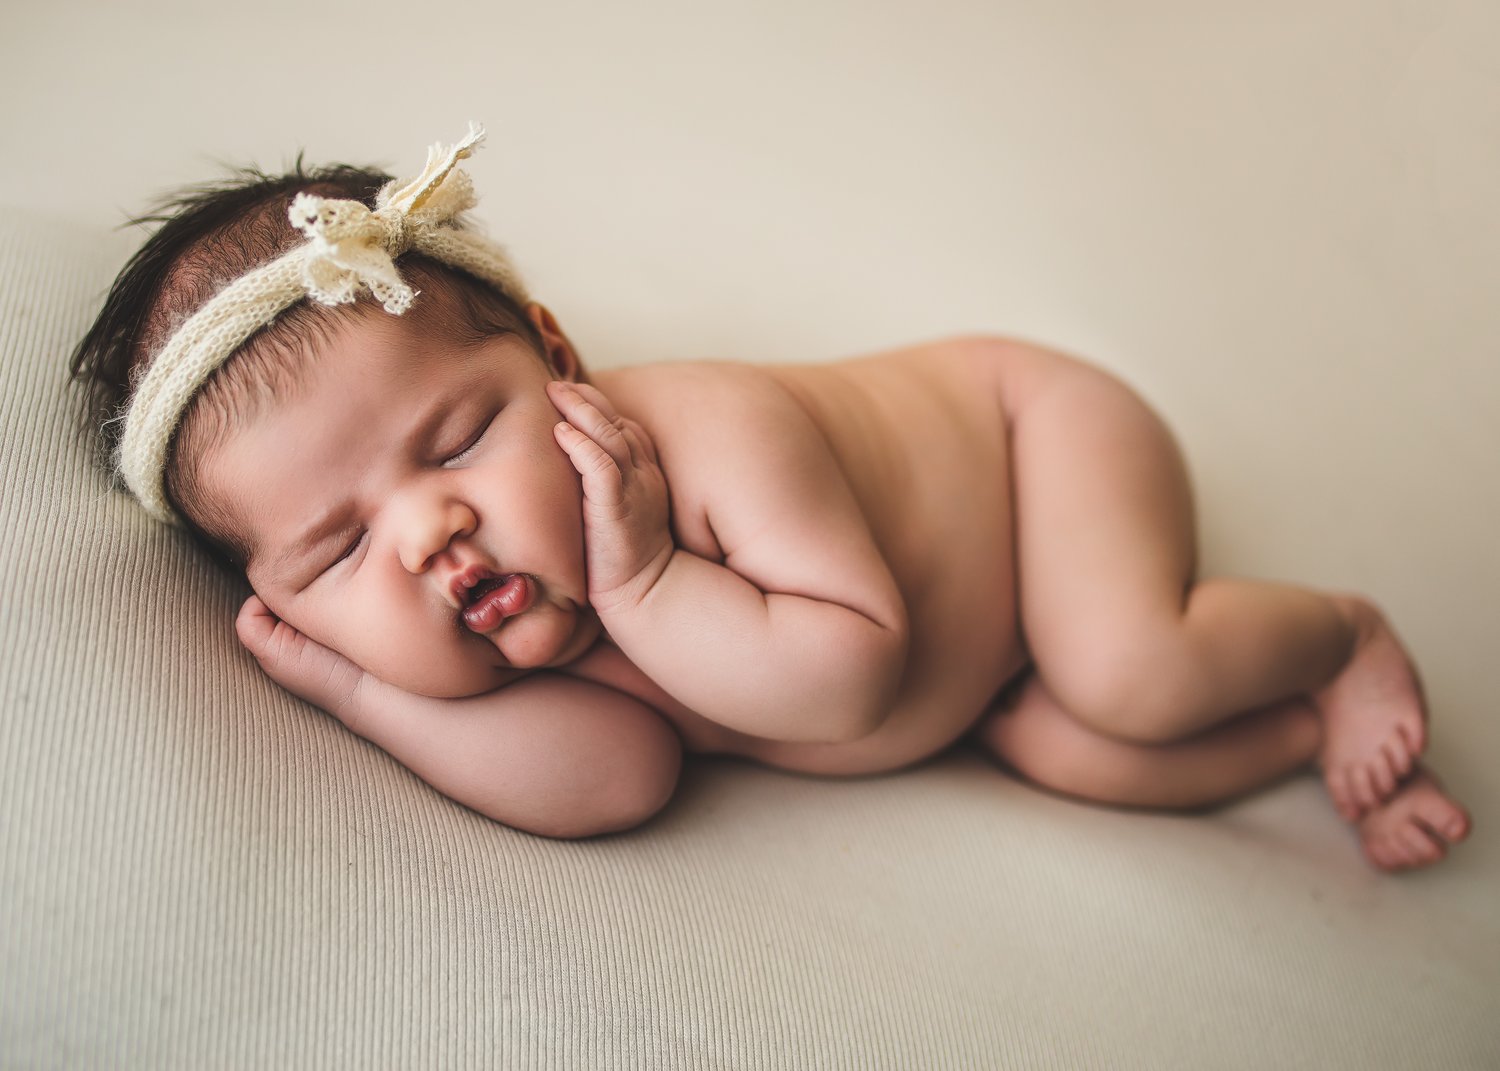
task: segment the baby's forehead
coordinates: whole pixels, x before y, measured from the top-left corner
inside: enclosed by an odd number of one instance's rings
[[[313,383],[334,380],[367,382],[372,359],[394,353],[408,358],[401,362],[414,371],[421,369],[417,362],[457,349],[470,334],[446,307],[440,287],[420,294],[417,304],[403,315],[390,314],[368,300],[331,308],[307,302],[295,307],[251,342],[222,369],[230,380],[258,381],[269,401],[284,400]]]
[[[179,501],[200,523],[243,555],[255,543],[256,511],[264,508],[276,485],[255,479],[254,466],[224,463],[227,457],[244,454],[248,442],[290,446],[292,454],[312,461],[322,422],[352,400],[366,407],[395,400],[419,378],[418,351],[440,351],[446,347],[414,345],[437,334],[423,329],[431,326],[414,317],[408,324],[376,308],[349,306],[335,308],[296,306],[251,340],[216,372],[194,401],[180,429],[174,447],[186,486],[178,487]],[[371,374],[379,354],[406,354],[406,374],[395,379]]]
[[[480,338],[440,316],[417,316],[415,308],[399,318],[376,308],[344,315],[300,336],[287,353],[251,356],[242,368],[244,383],[227,382],[221,433],[210,446],[208,462],[215,469],[219,490],[228,497],[238,497],[241,482],[253,483],[262,498],[276,485],[259,481],[253,464],[214,465],[215,456],[258,451],[289,456],[313,464],[347,468],[393,443],[415,444],[433,438],[446,424],[462,417],[467,400],[504,386],[518,373],[530,380],[535,365],[546,364],[526,339],[513,332]]]

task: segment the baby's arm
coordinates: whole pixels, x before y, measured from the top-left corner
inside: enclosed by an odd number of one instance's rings
[[[557,435],[583,477],[590,600],[615,643],[643,672],[675,699],[704,717],[746,734],[787,741],[832,742],[856,739],[873,731],[889,713],[904,669],[907,639],[904,604],[842,472],[814,423],[779,386],[757,376],[721,372],[703,379],[672,429],[677,473],[691,469],[711,526],[725,554],[721,565],[675,546],[668,527],[667,489],[652,441],[639,424],[621,418],[597,388],[554,384],[554,402],[569,421]]]
[[[492,692],[460,699],[438,699],[410,694],[382,681],[276,618],[254,595],[245,604],[235,625],[241,640],[273,679],[295,694],[329,712],[358,735],[375,743],[440,792],[505,825],[545,836],[571,838],[624,830],[645,821],[669,800],[680,770],[681,746],[672,729],[655,711],[625,694],[595,683],[546,672],[534,673]]]

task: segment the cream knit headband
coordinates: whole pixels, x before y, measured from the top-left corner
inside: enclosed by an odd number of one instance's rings
[[[124,417],[117,466],[129,489],[153,517],[172,524],[182,523],[165,495],[164,470],[168,445],[192,397],[215,370],[251,336],[304,296],[326,305],[354,302],[362,285],[393,315],[404,314],[415,296],[398,271],[394,260],[411,250],[485,280],[524,306],[527,294],[502,249],[493,242],[455,226],[453,218],[476,203],[469,175],[455,164],[471,155],[484,137],[482,127],[472,122],[467,136],[455,146],[432,145],[422,173],[406,184],[389,183],[378,192],[375,211],[356,201],[297,194],[287,211],[292,225],[307,235],[307,242],[233,281],[195,312],[168,340],[138,385]]]

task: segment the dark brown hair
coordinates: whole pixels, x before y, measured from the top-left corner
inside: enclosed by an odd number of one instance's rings
[[[273,176],[252,167],[234,169],[226,178],[173,191],[128,224],[157,227],[114,280],[99,314],[71,356],[71,375],[84,386],[81,432],[93,440],[99,460],[114,478],[114,458],[121,434],[120,420],[138,382],[177,327],[227,284],[303,241],[287,220],[287,207],[297,192],[357,200],[373,208],[377,193],[392,177],[376,169],[339,164],[307,170],[300,154],[291,170]],[[236,424],[236,414],[256,397],[273,398],[293,382],[305,345],[369,300],[366,294],[357,305],[324,308],[303,299],[245,342],[212,376],[189,405],[167,450],[165,492],[191,531],[217,560],[242,570],[246,551],[199,484],[194,459]],[[497,334],[518,333],[540,356],[544,351],[541,336],[516,301],[487,283],[424,257],[409,254],[401,258],[402,274],[419,290],[441,290],[454,297],[461,316],[451,327],[471,343]]]

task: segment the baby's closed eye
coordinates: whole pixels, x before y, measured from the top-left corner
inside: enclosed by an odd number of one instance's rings
[[[491,415],[482,420],[475,431],[465,440],[465,444],[455,452],[450,454],[444,458],[443,465],[449,465],[464,460],[484,441],[489,429],[494,422],[495,416]]]
[[[355,531],[335,557],[328,561],[327,564],[318,569],[313,579],[318,579],[327,574],[339,565],[354,555],[365,538],[365,530],[361,528]]]

